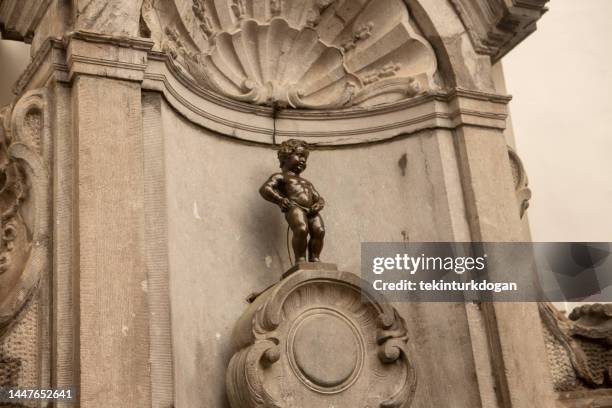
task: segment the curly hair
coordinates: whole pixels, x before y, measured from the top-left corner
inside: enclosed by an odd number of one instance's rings
[[[308,156],[309,152],[309,146],[307,142],[301,140],[295,139],[290,139],[281,143],[280,147],[278,151],[278,157],[281,167],[282,167],[286,159],[292,154],[296,152],[299,147],[303,148],[305,155]]]

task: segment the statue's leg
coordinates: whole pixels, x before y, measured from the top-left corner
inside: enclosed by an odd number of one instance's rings
[[[319,214],[309,219],[309,227],[311,238],[309,244],[309,261],[314,262],[320,262],[320,255],[323,248],[324,242],[325,230],[323,220]]]
[[[309,230],[308,225],[308,220],[304,210],[298,207],[292,207],[286,214],[287,221],[292,231],[293,236],[292,241],[292,245],[295,258],[295,262],[306,261],[306,253],[308,245],[308,234]]]

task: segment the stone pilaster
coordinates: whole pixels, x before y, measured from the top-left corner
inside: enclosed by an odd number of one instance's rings
[[[516,205],[516,196],[505,138],[501,131],[463,126],[456,130],[456,144],[461,166],[462,181],[468,219],[473,242],[521,241],[522,236],[520,207]],[[547,362],[540,357],[545,354],[543,331],[530,329],[539,325],[540,320],[536,303],[484,303],[480,305],[483,314],[484,324],[490,350],[490,360],[500,406],[505,407],[550,406],[554,400]],[[497,272],[491,271],[493,277]],[[525,336],[527,330],[531,335]]]
[[[151,406],[149,347],[149,314],[145,257],[144,167],[143,123],[140,84],[146,53],[131,43],[108,42],[106,37],[82,37],[72,36],[67,48],[69,73],[72,84],[72,99],[74,186],[73,205],[75,221],[74,245],[76,281],[77,315],[80,382],[79,390],[81,407],[97,407],[102,405],[144,407]]]

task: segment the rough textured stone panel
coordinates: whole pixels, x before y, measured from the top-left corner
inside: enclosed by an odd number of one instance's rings
[[[78,254],[80,310],[80,335],[81,407],[119,406],[150,407],[149,344],[148,311],[146,293],[143,288],[146,284],[144,252],[143,145],[140,89],[137,84],[108,79],[79,77],[73,89],[75,99],[74,118],[77,124],[76,145],[78,225]]]

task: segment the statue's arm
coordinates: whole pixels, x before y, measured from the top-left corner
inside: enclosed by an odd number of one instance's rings
[[[313,196],[313,202],[318,205],[317,206],[319,211],[323,209],[325,205],[325,201],[324,199],[313,186],[312,188]]]
[[[259,191],[262,197],[268,201],[280,206],[286,197],[280,194],[279,189],[281,183],[283,179],[282,174],[274,174],[263,184]]]

